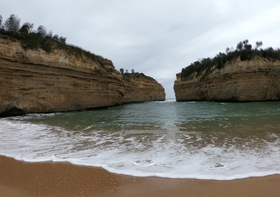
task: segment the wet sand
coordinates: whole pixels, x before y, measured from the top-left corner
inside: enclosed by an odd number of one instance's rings
[[[92,196],[96,197],[103,196],[109,197],[113,196],[124,197],[130,197],[134,196],[141,197],[168,197],[166,196],[179,197],[193,196],[200,197],[221,197],[228,196],[249,197],[247,196],[261,197],[265,196],[272,197],[280,196],[280,175],[275,175],[256,178],[251,178],[228,181],[201,180],[187,179],[174,179],[151,177],[134,177],[114,174],[100,168],[78,166],[67,163],[57,163],[51,162],[31,163],[23,162],[2,156],[0,156],[0,197],[65,197],[63,196],[71,197],[75,196],[80,197],[86,196],[87,197]]]

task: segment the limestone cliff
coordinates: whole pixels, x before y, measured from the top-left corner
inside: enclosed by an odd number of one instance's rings
[[[164,100],[165,96],[164,89],[158,82],[151,78],[144,76],[135,77],[131,74],[130,80],[124,80],[122,74],[115,69],[111,61],[98,56],[91,57],[84,53],[78,54],[62,48],[55,48],[52,52],[48,53],[41,49],[35,50],[28,50],[23,49],[20,42],[13,40],[0,38],[0,103],[0,116],[17,115],[28,113],[56,112],[82,110],[94,108],[111,106],[133,102],[139,102],[159,100]]]
[[[239,57],[235,59],[235,60],[225,64],[225,67],[219,70],[213,66],[210,73],[206,77],[202,75],[198,76],[194,73],[185,80],[181,80],[181,73],[177,74],[177,79],[174,84],[174,89],[177,102],[178,101],[188,101],[192,100],[197,101],[257,101],[280,100],[280,60],[268,61],[270,60],[257,56],[256,56],[251,60],[241,61]]]

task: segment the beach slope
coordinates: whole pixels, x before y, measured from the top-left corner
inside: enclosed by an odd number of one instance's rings
[[[112,197],[110,196],[129,197],[133,196],[142,197],[166,197],[170,196],[175,197],[193,197],[197,196],[202,197],[218,197],[231,196],[246,197],[250,196],[259,197],[267,196],[272,197],[278,197],[280,192],[280,176],[276,175],[254,178],[226,181],[205,180],[183,179],[173,179],[153,177],[137,177],[127,176],[110,173],[100,168],[73,165],[68,163],[56,163],[52,162],[30,163],[15,160],[4,156],[0,156],[0,197],[36,197],[40,196],[47,197],[61,197],[65,196],[72,197],[76,196],[80,197],[84,196],[88,197],[93,196],[97,197],[101,196]]]

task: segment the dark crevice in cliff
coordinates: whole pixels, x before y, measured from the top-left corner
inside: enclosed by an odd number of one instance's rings
[[[3,112],[1,114],[0,112],[0,117],[18,116],[25,115],[26,113],[21,109],[13,105],[9,104],[1,107],[5,109],[1,111]]]

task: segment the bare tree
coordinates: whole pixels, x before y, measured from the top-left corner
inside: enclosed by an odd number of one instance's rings
[[[257,49],[263,45],[262,41],[257,41],[256,44],[256,49]]]
[[[247,39],[243,41],[244,46],[246,46],[249,42]]]
[[[19,31],[23,33],[29,34],[32,30],[33,28],[33,24],[32,24],[28,22],[26,22],[26,24],[25,22]]]
[[[63,44],[66,44],[66,37],[61,36],[59,39],[59,42]]]
[[[45,37],[47,33],[47,32],[46,28],[44,26],[40,25],[37,30],[37,35],[38,33],[41,37]]]
[[[236,47],[237,51],[238,49],[239,51],[243,49],[243,43],[241,42],[239,42]]]
[[[131,73],[135,73],[135,70],[133,69],[132,68]]]
[[[245,48],[247,51],[251,51],[252,47],[252,45],[251,44],[247,44],[246,46],[245,44]]]
[[[1,15],[0,16],[0,30],[3,30],[4,28],[3,24],[2,26],[3,20],[3,19]]]
[[[59,37],[56,33],[53,37],[54,40],[59,41]]]
[[[122,74],[124,73],[124,69],[122,68],[120,68],[121,75]]]
[[[51,29],[47,34],[46,36],[52,38],[53,37],[53,33]]]
[[[12,14],[5,22],[4,26],[5,26],[6,31],[13,32],[18,32],[20,25],[20,20],[16,15]]]
[[[228,46],[226,49],[226,53],[227,55],[230,51],[230,48]]]

